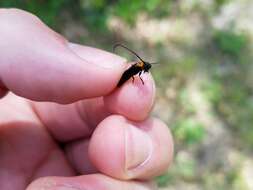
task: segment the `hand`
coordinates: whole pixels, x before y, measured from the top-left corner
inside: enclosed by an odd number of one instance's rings
[[[50,29],[34,16],[24,11],[13,9],[0,9],[0,94],[1,98],[0,103],[0,189],[9,190],[64,190],[77,190],[96,189],[100,190],[139,189],[154,189],[149,180],[167,170],[173,154],[173,147],[172,138],[166,125],[159,120],[149,117],[155,94],[155,87],[151,75],[147,74],[143,75],[144,86],[138,78],[133,84],[130,80],[120,88],[115,88],[127,65],[124,59],[113,54],[93,48],[70,43],[61,36]]]

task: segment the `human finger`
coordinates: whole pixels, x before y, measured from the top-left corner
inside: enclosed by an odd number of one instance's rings
[[[42,23],[38,18],[31,14],[17,9],[0,9],[0,24],[1,28],[0,39],[0,64],[0,76],[1,92],[4,89],[9,90],[18,95],[32,100],[41,101],[51,101],[61,103],[68,103],[87,98],[96,97],[109,94],[116,86],[119,79],[125,68],[125,60],[113,54],[97,49],[85,46],[69,43],[66,39],[55,32]]]
[[[173,144],[172,137],[168,128],[164,123],[157,119],[150,118],[142,122],[132,122],[119,115],[113,115],[102,121],[95,130],[91,138],[89,146],[89,154],[90,160],[99,171],[113,177],[121,179],[149,179],[166,171],[172,159],[173,153]],[[81,158],[81,154],[75,155]]]
[[[109,115],[114,114],[120,114],[131,120],[141,121],[148,117],[154,103],[155,91],[154,83],[151,75],[146,75],[142,77],[146,84],[144,85],[137,80],[133,85],[130,81],[120,88],[115,89],[114,91],[105,97],[93,98],[66,105],[62,105],[54,103],[46,102],[39,103],[33,102],[32,104],[36,113],[40,119],[45,125],[54,137],[57,140],[66,142],[81,138],[86,138],[90,136],[98,124]]]
[[[139,121],[143,120],[148,117],[149,114],[152,109],[155,97],[155,84],[151,74],[146,73],[148,74],[144,74],[141,76],[144,83],[144,85],[141,81],[141,80],[136,77],[135,81],[130,80],[128,81],[120,88],[115,89],[112,93],[104,97],[104,101],[107,108],[111,113],[119,114],[123,115],[129,119]]]
[[[48,190],[85,190],[89,189],[98,190],[121,190],[125,189],[125,190],[129,189],[134,190],[153,190],[157,189],[155,184],[151,182],[147,182],[143,181],[142,182],[134,181],[122,181],[100,174],[94,174],[92,175],[86,175],[75,177],[47,177],[39,179],[33,182],[27,189],[28,190],[41,190],[39,189]]]

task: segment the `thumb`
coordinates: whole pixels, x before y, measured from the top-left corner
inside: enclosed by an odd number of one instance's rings
[[[9,90],[18,95],[32,100],[41,101],[52,101],[62,103],[70,103],[81,99],[101,96],[110,93],[115,87],[125,67],[124,60],[118,56],[104,51],[93,48],[70,43],[61,36],[53,31],[41,22],[38,18],[27,12],[15,9],[0,9],[0,24],[1,28],[0,35],[0,91],[3,95],[4,89]]]

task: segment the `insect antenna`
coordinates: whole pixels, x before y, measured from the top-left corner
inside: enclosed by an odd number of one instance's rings
[[[116,43],[113,47],[113,52],[115,52],[116,48],[119,47],[125,48],[127,50],[133,54],[141,61],[145,63],[145,61],[141,58],[139,58],[141,57],[136,54],[138,53],[136,53],[132,50],[125,46],[119,43],[117,45]]]

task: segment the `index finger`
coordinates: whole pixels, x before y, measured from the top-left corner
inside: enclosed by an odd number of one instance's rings
[[[122,115],[131,120],[140,121],[148,117],[149,113],[152,109],[155,92],[154,84],[151,75],[143,75],[144,85],[139,81],[137,79],[133,85],[131,81],[128,82],[120,88],[115,89],[112,93],[105,97],[96,98],[84,100],[73,104],[63,105],[52,103],[42,102],[44,103],[33,103],[36,112],[40,119],[45,125],[57,141],[72,141],[76,139],[85,138],[89,137],[97,125],[104,119],[113,113]]]

